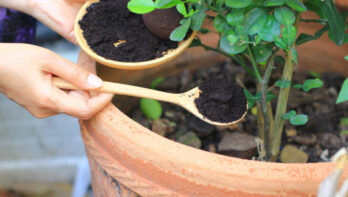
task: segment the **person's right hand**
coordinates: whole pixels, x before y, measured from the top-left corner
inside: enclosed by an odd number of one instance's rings
[[[89,72],[83,68],[69,61],[46,49],[31,45],[23,44],[0,44],[0,91],[13,100],[25,108],[36,117],[42,118],[54,115],[58,113],[65,113],[83,119],[88,119],[103,108],[111,101],[112,94],[100,93],[93,97],[90,96],[87,90],[94,90],[102,85],[102,81],[95,75]],[[52,76],[57,76],[62,78],[85,91],[63,91],[52,84]]]

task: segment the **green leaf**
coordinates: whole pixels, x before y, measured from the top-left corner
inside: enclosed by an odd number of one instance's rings
[[[282,50],[287,50],[287,45],[283,39],[281,38],[277,38],[279,37],[275,38],[275,45],[279,48],[284,49]]]
[[[297,49],[292,48],[291,50],[292,56],[293,61],[297,64],[298,64],[298,54],[296,50]]]
[[[324,18],[324,16],[322,12],[321,7],[323,6],[323,2],[320,0],[309,0],[311,1],[306,1],[304,2],[306,7],[307,7],[309,11],[313,11],[314,12],[320,16],[320,18]]]
[[[337,100],[336,99],[336,104],[342,103],[343,102],[348,101],[348,77],[344,82],[341,89]]]
[[[304,82],[302,86],[303,90],[306,92],[310,91],[310,90],[315,88],[319,88],[323,86],[323,81],[318,78],[314,79],[309,79]]]
[[[200,28],[199,31],[199,33],[204,34],[205,34],[212,32],[208,29],[204,28]]]
[[[155,5],[155,3],[151,0],[132,0],[128,2],[127,6],[130,11],[137,14],[143,14],[148,13],[152,11],[156,8]]]
[[[222,50],[229,54],[233,55],[238,54],[242,52],[247,48],[248,44],[247,44],[243,42],[248,42],[248,36],[246,35],[240,35],[236,43],[232,44],[230,43],[229,39],[229,35],[233,34],[234,32],[230,30],[224,34],[222,36],[219,43]]]
[[[150,99],[142,98],[140,101],[140,108],[142,112],[147,118],[155,120],[156,119],[160,118],[162,114],[162,107],[160,103],[158,101]]]
[[[268,92],[266,96],[266,101],[269,102],[278,97],[274,94],[270,92]]]
[[[226,7],[227,6],[233,8],[243,8],[247,7],[251,4],[253,0],[225,0]]]
[[[295,110],[291,110],[285,114],[282,115],[282,118],[286,120],[287,120],[295,116],[296,115],[296,111]]]
[[[183,2],[180,2],[180,3],[176,5],[176,7],[177,11],[185,17],[189,16],[188,15],[185,5]]]
[[[298,0],[285,0],[286,4],[293,9],[299,12],[303,12],[308,10],[307,9],[305,5]]]
[[[321,74],[317,72],[313,71],[308,71],[308,73],[311,77],[316,78],[321,78]]]
[[[278,87],[283,88],[287,88],[291,86],[291,82],[288,80],[280,79],[282,80],[279,80],[276,82],[275,83]]]
[[[329,37],[338,45],[342,45],[344,40],[345,34],[345,22],[342,16],[338,11],[335,6],[333,0],[326,0],[322,2],[323,5],[321,6],[322,12],[325,17],[328,21],[329,27]]]
[[[273,45],[272,43],[264,44],[261,43],[257,45],[252,47],[252,50],[255,58],[258,63],[266,61],[271,55],[273,51]]]
[[[348,61],[348,55],[343,58]]]
[[[280,8],[276,8],[274,12],[275,17],[282,25],[289,26],[293,25],[293,24],[295,21],[295,14],[292,10],[287,7],[278,7]]]
[[[226,19],[228,23],[228,24],[233,25],[238,25],[242,23],[244,18],[244,9],[232,9],[232,11],[228,14],[226,15]]]
[[[255,8],[248,12],[245,16],[243,24],[244,30],[250,35],[252,35],[258,33],[263,27],[267,20],[268,16],[268,15],[265,9],[259,8]]]
[[[340,132],[340,135],[348,135],[348,130],[344,130]]]
[[[267,7],[274,6],[280,6],[284,4],[286,2],[283,0],[266,0],[264,4],[264,6],[269,6]]]
[[[347,127],[348,125],[348,117],[343,117],[345,118],[341,118],[340,122],[340,126],[345,127]]]
[[[151,89],[156,89],[156,87],[164,81],[164,77],[158,77],[154,80],[153,80],[150,86]]]
[[[186,18],[188,19],[183,19],[180,21],[181,25],[175,29],[174,30],[170,35],[170,40],[175,41],[182,41],[185,37],[189,29],[191,22],[191,18]]]
[[[308,121],[308,116],[303,114],[299,114],[301,115],[297,115],[295,116],[290,118],[290,123],[293,125],[303,125],[307,123]]]
[[[267,92],[266,97],[266,101],[269,102],[278,97],[274,94],[270,92]],[[262,100],[261,99],[261,95],[262,97],[261,92],[257,92],[255,96],[255,102],[258,101]]]
[[[237,35],[234,31],[230,30],[232,31],[228,31],[227,33],[227,35],[228,33],[227,38],[231,45],[233,45],[239,41],[239,35]]]
[[[278,38],[281,32],[281,24],[277,21],[273,15],[269,15],[267,19],[267,20],[262,28],[258,33],[262,40],[270,42],[272,42],[274,41],[277,36]]]
[[[206,16],[206,8],[203,8],[197,11],[197,12],[193,14],[191,18],[192,18],[191,27],[192,30],[199,30],[201,27],[203,23]]]
[[[313,36],[306,34],[300,34],[296,41],[296,45],[300,45],[306,43],[306,42],[319,39],[327,30],[328,32],[329,26],[327,25],[323,27],[323,28],[316,32],[314,36]]]
[[[303,87],[302,84],[296,84],[291,87],[299,90]]]
[[[156,0],[155,4],[156,8],[161,9],[167,9],[175,6],[180,3],[182,3],[181,0]]]
[[[285,42],[287,46],[287,47],[291,47],[296,38],[297,31],[295,27],[293,26],[285,26],[282,30],[282,35],[283,39]]]
[[[247,89],[243,89],[245,96],[248,102],[248,109],[252,109],[252,108],[255,103],[257,99],[255,96],[250,93]]]
[[[229,29],[228,23],[227,22],[224,18],[223,16],[219,15],[217,15],[214,20],[214,23],[213,24],[215,28],[218,32],[223,32],[227,30],[228,29]]]

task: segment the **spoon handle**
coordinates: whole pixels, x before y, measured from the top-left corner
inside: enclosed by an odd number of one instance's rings
[[[151,89],[140,87],[130,85],[111,82],[106,82],[104,81],[102,86],[100,88],[96,89],[96,91],[109,93],[123,95],[138,97],[143,98],[147,98],[177,104],[181,103],[180,102],[180,98],[179,94],[168,93]],[[65,89],[74,90],[81,89],[66,81],[60,78],[56,77],[55,76],[52,80],[54,85],[58,87],[58,88]]]

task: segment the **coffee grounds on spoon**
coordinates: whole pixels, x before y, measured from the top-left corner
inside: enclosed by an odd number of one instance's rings
[[[232,122],[240,119],[245,113],[247,109],[247,101],[242,87],[231,83],[224,78],[214,78],[216,79],[211,79],[204,82],[199,86],[201,92],[198,98],[194,101],[198,110],[202,114],[207,118],[212,121],[224,123]]]
[[[125,62],[138,62],[152,60],[163,56],[163,52],[167,52],[168,50],[177,48],[178,43],[173,41],[160,39],[154,35],[146,28],[141,16],[130,12],[127,7],[127,1],[123,0],[119,1],[111,0],[101,0],[100,2],[94,3],[89,7],[87,8],[87,12],[79,22],[80,26],[83,31],[83,35],[91,49],[99,55],[108,59]]]

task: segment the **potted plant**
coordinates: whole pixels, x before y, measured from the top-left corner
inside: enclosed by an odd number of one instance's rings
[[[208,153],[179,144],[163,138],[153,133],[131,120],[111,104],[102,112],[90,120],[81,122],[82,133],[93,170],[94,184],[97,196],[102,190],[100,185],[119,188],[117,180],[131,190],[141,195],[196,196],[222,196],[267,195],[271,196],[288,195],[315,195],[318,185],[330,172],[335,166],[331,163],[305,164],[288,164],[268,163],[244,160]],[[231,58],[242,65],[255,79],[257,89],[259,93],[253,95],[246,91],[250,103],[256,103],[260,120],[258,125],[261,138],[264,142],[264,154],[260,156],[265,160],[275,161],[279,153],[280,138],[283,131],[283,122],[289,120],[293,125],[305,124],[308,119],[306,115],[287,110],[287,101],[291,83],[293,68],[297,61],[297,55],[296,46],[318,38],[325,32],[329,31],[329,37],[337,44],[342,44],[346,42],[345,23],[346,19],[336,9],[332,0],[320,1],[313,1],[285,0],[249,1],[198,1],[192,5],[196,9],[191,16],[187,16],[176,30],[183,38],[188,30],[187,26],[196,29],[193,25],[199,20],[199,29],[205,17],[213,19],[215,28],[220,36],[219,48],[213,48],[203,44],[198,38],[194,44],[203,46],[205,49],[219,52]],[[285,52],[285,63],[282,77],[275,83],[280,89],[275,116],[273,123],[268,97],[269,91],[268,82],[273,70],[275,59],[280,51]],[[319,23],[324,26],[314,35],[297,34],[300,20]],[[312,79],[293,87],[306,91],[323,85],[319,79]],[[301,13],[308,10],[315,11],[321,19],[301,19]],[[208,10],[213,10],[217,15],[206,15]],[[110,185],[112,177],[116,179],[115,185]],[[343,95],[339,101],[347,100]],[[110,177],[104,176],[104,169]],[[245,60],[250,61],[250,69]]]

